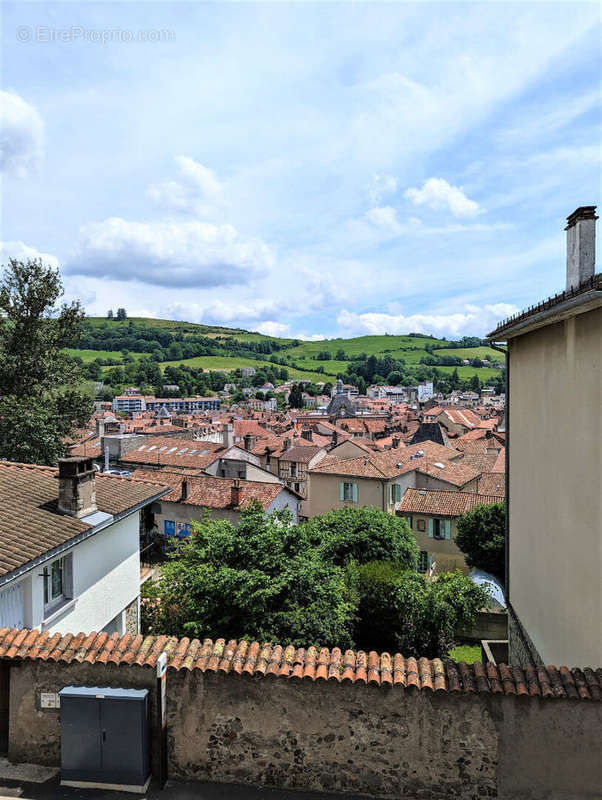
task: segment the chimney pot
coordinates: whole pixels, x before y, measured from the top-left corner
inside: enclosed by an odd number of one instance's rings
[[[186,478],[182,480],[181,489],[181,501],[186,501],[188,498],[188,482]]]
[[[576,288],[595,274],[595,229],[597,217],[595,213],[597,206],[583,206],[576,209],[567,219],[567,225],[565,229],[567,233],[566,289]]]
[[[89,515],[97,511],[95,485],[95,471],[93,465],[93,458],[81,456],[59,459],[59,488],[58,509],[63,513],[76,518],[81,518]]]

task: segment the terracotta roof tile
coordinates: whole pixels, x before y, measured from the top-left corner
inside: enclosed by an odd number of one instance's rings
[[[12,660],[59,660],[67,663],[122,664],[154,669],[160,653],[167,652],[169,669],[210,672],[271,678],[303,679],[314,681],[326,680],[344,683],[359,683],[383,686],[399,686],[438,692],[481,693],[602,701],[602,669],[528,666],[524,669],[514,666],[476,663],[472,665],[437,659],[416,658],[395,654],[358,651],[310,647],[306,649],[276,644],[218,639],[214,641],[160,636],[137,636],[100,633],[56,634],[49,638],[48,632],[2,628],[0,632],[0,658]]]
[[[404,494],[399,509],[399,513],[410,513],[449,516],[454,517],[467,512],[477,505],[482,504],[492,504],[501,502],[502,498],[498,496],[476,494],[471,492],[442,491],[407,488]]]

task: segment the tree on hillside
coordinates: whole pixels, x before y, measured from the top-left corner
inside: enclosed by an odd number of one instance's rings
[[[107,318],[109,319],[113,319],[114,315],[113,314],[113,310],[111,309],[109,309],[107,313]]]
[[[78,301],[56,308],[55,304],[64,292],[58,271],[38,260],[19,261],[12,258],[3,271],[0,287],[0,458],[29,463],[53,464],[67,451],[63,440],[88,420],[92,411],[91,398],[78,386],[81,375],[80,367],[63,349],[78,342],[85,314]]]
[[[457,521],[456,544],[465,555],[468,566],[478,568],[490,573],[503,582],[505,578],[505,507],[503,502],[489,505],[477,505],[470,511],[460,516]]]
[[[116,315],[117,320],[125,320],[127,317],[127,313],[125,308],[118,308],[117,311],[117,317]]]
[[[476,374],[472,376],[470,383],[470,388],[473,392],[480,393],[481,389],[481,383],[479,378],[477,374]]]
[[[301,384],[295,383],[291,388],[289,395],[289,408],[302,409],[304,405],[303,395],[303,390]]]

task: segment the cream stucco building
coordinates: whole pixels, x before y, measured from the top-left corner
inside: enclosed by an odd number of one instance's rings
[[[508,344],[507,436],[508,479],[507,594],[510,608],[509,635],[511,663],[533,661],[572,667],[602,664],[602,427],[602,274],[595,274],[595,207],[580,207],[567,220],[567,280],[565,292],[501,324],[489,337],[491,342]]]

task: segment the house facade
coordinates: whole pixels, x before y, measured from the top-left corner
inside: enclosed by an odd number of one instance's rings
[[[91,458],[76,457],[60,460],[58,469],[0,462],[0,627],[30,627],[53,632],[57,630],[92,630],[123,634],[139,632],[140,558],[139,547],[141,524],[141,510],[166,493],[165,487],[94,473]]]
[[[469,571],[464,555],[456,544],[457,518],[481,503],[487,505],[503,501],[501,497],[462,492],[432,490],[409,488],[404,495],[397,514],[405,518],[413,532],[420,550],[419,571],[424,572],[429,571],[434,575],[459,569],[466,575]]]

